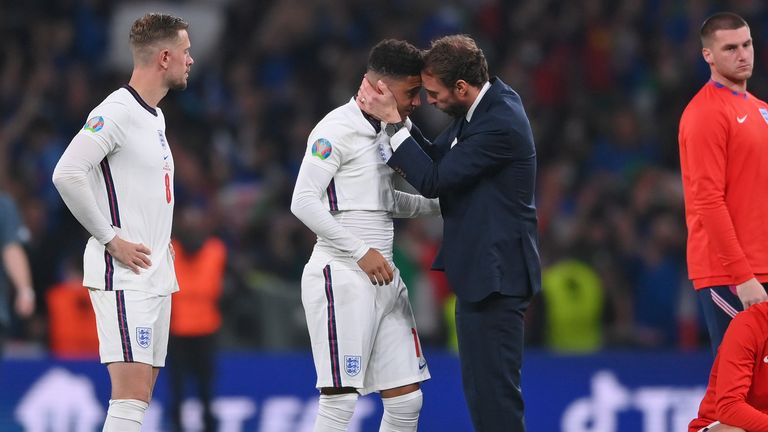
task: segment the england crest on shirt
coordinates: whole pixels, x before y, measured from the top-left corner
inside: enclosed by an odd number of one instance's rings
[[[143,348],[148,348],[151,343],[152,333],[152,329],[148,327],[136,327],[136,337],[138,345]]]
[[[167,143],[164,134],[162,130],[157,130],[159,138],[160,143],[162,148],[165,149],[167,145]]]
[[[759,108],[759,111],[766,122],[767,124],[768,122],[768,110],[765,108]]]
[[[345,355],[344,359],[345,361],[345,371],[348,376],[354,376],[358,375],[361,369],[361,356],[353,356]]]

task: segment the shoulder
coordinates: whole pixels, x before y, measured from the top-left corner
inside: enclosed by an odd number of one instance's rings
[[[718,116],[724,114],[724,102],[719,94],[715,91],[715,87],[710,84],[706,84],[694,95],[685,108],[683,112],[682,119],[707,117]]]
[[[89,120],[94,117],[99,116],[108,118],[114,121],[128,121],[133,114],[131,110],[130,98],[132,97],[128,91],[121,88],[111,94],[92,110],[89,116]]]
[[[684,138],[688,136],[701,136],[701,134],[710,134],[716,131],[720,133],[725,133],[730,127],[729,113],[732,113],[733,109],[728,107],[725,102],[715,96],[714,97],[700,97],[698,95],[691,100],[684,110],[680,118],[679,125],[680,139]]]
[[[733,319],[727,330],[727,333],[751,336],[756,336],[768,333],[768,303],[759,303],[737,314]]]
[[[310,133],[308,141],[310,146],[320,140],[324,140],[337,147],[343,146],[349,141],[350,137],[360,132],[361,128],[360,120],[364,121],[364,118],[356,119],[353,111],[348,105],[350,104],[345,104],[331,111],[321,120],[317,124]]]
[[[530,123],[524,108],[521,98],[517,92],[497,78],[484,96],[482,113],[476,112],[476,116],[478,125],[477,131],[481,133],[487,133],[523,135],[528,135],[530,130]],[[475,123],[475,118],[474,116],[471,123]]]

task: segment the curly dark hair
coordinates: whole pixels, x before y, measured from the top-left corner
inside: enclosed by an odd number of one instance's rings
[[[472,38],[466,35],[449,35],[433,41],[425,57],[425,67],[426,72],[438,78],[441,83],[449,88],[453,87],[458,80],[463,80],[474,87],[479,87],[489,80],[487,62],[483,53]]]
[[[386,76],[401,78],[402,77],[415,76],[419,76],[424,64],[424,52],[406,41],[391,39],[384,39],[372,48],[370,52],[367,66],[367,70]]]
[[[740,16],[734,13],[728,12],[721,12],[713,15],[706,19],[702,25],[699,33],[702,44],[706,46],[710,41],[715,32],[719,30],[735,30],[744,27],[748,27],[747,22]]]

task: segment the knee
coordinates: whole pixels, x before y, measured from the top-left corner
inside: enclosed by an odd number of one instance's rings
[[[415,431],[418,423],[419,414],[423,404],[423,395],[420,389],[415,390],[417,391],[390,398],[382,398],[384,409],[384,415],[382,419],[382,430],[403,431]]]
[[[321,394],[319,399],[318,416],[326,419],[325,421],[341,424],[345,424],[349,422],[353,414],[358,397],[358,393],[343,393],[339,394]]]

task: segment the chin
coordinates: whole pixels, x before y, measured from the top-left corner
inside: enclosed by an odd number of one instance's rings
[[[187,87],[187,81],[184,81],[173,84],[170,88],[172,90],[185,90]]]

